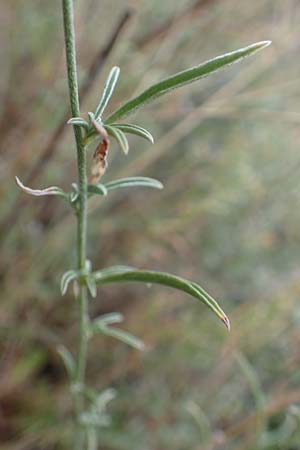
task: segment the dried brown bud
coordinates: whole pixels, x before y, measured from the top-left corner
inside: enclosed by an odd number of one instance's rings
[[[91,176],[89,181],[91,184],[95,184],[99,182],[100,179],[104,174],[106,170],[107,166],[107,155],[109,147],[109,142],[108,135],[97,147],[95,151],[93,156],[93,160],[91,170]]]

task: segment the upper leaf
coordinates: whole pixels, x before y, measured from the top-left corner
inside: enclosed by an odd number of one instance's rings
[[[216,57],[197,66],[178,73],[153,85],[136,97],[128,101],[106,118],[105,123],[112,123],[133,113],[135,110],[174,89],[191,83],[207,76],[246,57],[251,55],[260,50],[270,45],[271,41],[262,41],[241,49]]]
[[[119,67],[115,66],[111,70],[106,82],[102,96],[96,110],[95,115],[94,114],[95,119],[100,118],[103,113],[103,112],[107,105],[112,95],[116,85],[119,77],[120,71]]]
[[[152,271],[133,270],[116,270],[112,267],[98,272],[94,272],[95,283],[103,284],[117,282],[135,282],[154,283],[172,287],[185,292],[198,299],[209,307],[225,325],[230,330],[230,323],[227,316],[217,303],[200,285],[168,273]]]
[[[127,155],[129,150],[129,146],[128,141],[124,133],[119,129],[112,126],[105,126],[105,128],[110,136],[114,137],[117,141],[121,148],[123,152]]]
[[[104,185],[107,191],[108,191],[120,188],[135,187],[149,187],[159,189],[163,189],[163,184],[159,181],[155,179],[147,177],[128,177],[109,182]]]
[[[133,134],[143,138],[147,140],[153,144],[154,143],[154,139],[150,132],[147,130],[139,126],[134,124],[124,123],[114,123],[110,125],[126,133]]]

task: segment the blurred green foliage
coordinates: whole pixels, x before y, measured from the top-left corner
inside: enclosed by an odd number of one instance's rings
[[[219,54],[264,39],[271,39],[274,46],[259,56],[157,102],[145,110],[138,121],[156,137],[152,148],[135,137],[130,138],[131,151],[127,158],[112,146],[105,182],[124,175],[154,176],[165,184],[164,192],[113,192],[107,201],[101,198],[91,202],[90,255],[97,267],[120,264],[171,271],[203,283],[231,316],[232,330],[229,336],[205,308],[165,288],[103,287],[92,305],[93,315],[119,310],[126,316],[126,328],[146,342],[146,350],[141,353],[104,337],[96,337],[91,345],[88,376],[98,388],[114,387],[119,395],[110,405],[112,425],[103,431],[102,448],[116,450],[228,450],[299,450],[300,355],[299,262],[300,251],[299,128],[300,119],[298,26],[300,17],[298,0],[211,1],[76,1],[76,20],[81,80],[95,53],[103,46],[125,8],[135,8],[135,14],[115,46],[81,110],[93,110],[109,69],[116,64],[121,67],[121,77],[112,107],[161,78]],[[74,221],[58,200],[26,200],[17,218],[1,232],[0,381],[0,441],[2,450],[60,450],[69,448],[71,399],[66,387],[66,374],[55,348],[64,341],[72,349],[76,348],[77,320],[70,297],[62,300],[59,293],[59,277],[71,264]],[[25,179],[62,117],[67,100],[60,2],[10,0],[0,4],[1,71],[0,75],[1,151],[1,222],[6,222],[19,194],[14,183],[14,174]],[[41,170],[32,187],[43,187],[55,184],[68,188],[75,178],[72,136],[68,127],[50,161]]]

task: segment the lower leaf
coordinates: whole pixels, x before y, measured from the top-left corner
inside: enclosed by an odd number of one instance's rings
[[[105,284],[117,282],[139,282],[160,284],[171,287],[184,292],[199,300],[203,303],[224,323],[228,330],[230,329],[230,323],[228,317],[215,300],[198,284],[184,279],[168,273],[163,272],[136,270],[114,270],[114,268],[109,268],[93,274],[96,283],[101,284]]]

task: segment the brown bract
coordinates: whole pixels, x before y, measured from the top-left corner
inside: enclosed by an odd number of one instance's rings
[[[93,126],[98,133],[103,139],[99,144],[94,152],[91,170],[91,176],[88,183],[94,184],[98,183],[100,179],[104,174],[106,170],[107,166],[107,155],[109,147],[109,139],[108,134],[104,127],[100,123],[93,119],[92,122]]]
[[[104,174],[106,170],[107,166],[107,155],[109,147],[109,141],[108,136],[105,140],[104,138],[97,147],[95,151],[93,156],[93,160],[91,170],[91,175],[89,181],[89,183],[94,184],[98,183],[101,178]]]

